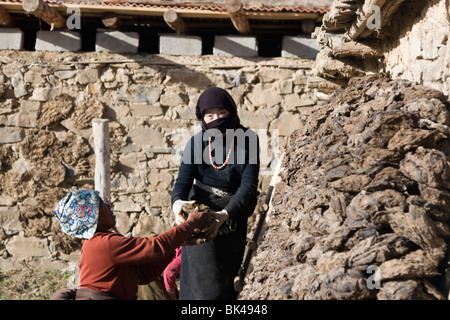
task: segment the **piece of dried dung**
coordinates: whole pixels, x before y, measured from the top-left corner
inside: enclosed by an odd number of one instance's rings
[[[205,231],[206,228],[211,226],[215,222],[212,217],[202,228],[197,228],[193,230],[192,237],[186,241],[183,245],[195,245],[204,243],[212,240],[209,236]],[[211,210],[207,205],[194,203],[192,204],[187,203],[183,205],[182,210],[182,214],[184,219],[186,220],[191,212],[197,209],[201,212],[204,211]]]
[[[450,233],[450,161],[450,103],[442,93],[404,80],[394,80],[378,75],[352,79],[347,87],[334,92],[329,102],[315,107],[303,129],[292,134],[283,159],[279,182],[275,187],[272,201],[273,209],[267,218],[266,231],[252,260],[252,266],[246,276],[241,299],[440,299],[447,294],[443,279],[448,237]]]

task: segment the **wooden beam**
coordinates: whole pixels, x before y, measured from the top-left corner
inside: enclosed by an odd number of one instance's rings
[[[15,22],[13,18],[4,8],[0,6],[0,24],[1,26],[10,27],[15,25]]]
[[[393,0],[386,2],[383,6],[381,10],[381,28],[382,28],[389,24],[391,19],[391,16],[397,11],[399,7],[405,0]],[[360,38],[366,38],[370,36],[374,33],[375,30],[365,28],[367,29],[365,30],[361,33]]]
[[[325,32],[323,28],[317,28],[312,35],[312,38],[316,38],[322,49],[327,51],[331,56],[337,58],[348,57],[371,58],[376,58],[383,57],[384,53],[379,41],[375,40],[369,40],[367,39],[361,42],[353,41],[346,41],[344,34],[332,34]]]
[[[51,30],[55,29],[66,28],[66,20],[64,16],[60,14],[57,10],[51,7],[42,0],[23,0],[22,3],[23,9],[28,13],[30,13],[39,18],[43,20],[51,26]]]
[[[168,26],[179,34],[180,33],[187,33],[188,29],[186,24],[182,17],[178,15],[176,11],[172,9],[170,9],[165,12],[163,16],[164,20]]]
[[[244,34],[249,34],[250,32],[250,25],[247,17],[243,9],[243,6],[240,0],[227,0],[226,5],[227,10],[231,20],[234,26],[239,33]]]
[[[324,15],[323,20],[323,26],[324,30],[328,32],[337,32],[344,31],[350,26],[356,15],[356,12],[358,8],[358,2],[351,0],[335,0],[332,5],[329,11]]]
[[[105,12],[102,17],[102,19],[101,19],[104,26],[108,28],[115,29],[123,28],[124,26],[122,19],[116,14],[111,12]]]
[[[104,11],[113,12],[120,15],[134,15],[141,16],[162,17],[167,10],[164,6],[158,7],[143,7],[138,10],[135,7],[110,4],[106,5],[86,3],[77,3],[76,6],[80,9],[82,16],[93,16],[97,17],[102,15]],[[321,21],[323,14],[316,12],[285,12],[269,11],[265,12],[257,11],[246,11],[247,18],[251,20],[293,20],[312,19],[317,22]],[[225,11],[215,11],[199,9],[185,8],[177,8],[177,14],[184,18],[217,19],[229,19],[229,13]],[[0,4],[11,13],[23,13],[23,7],[21,2],[13,1],[5,1]],[[64,15],[69,4],[52,4],[48,5]]]
[[[375,6],[380,8],[380,11],[383,6],[387,0],[367,0],[362,7],[362,11],[360,15],[358,15],[356,19],[347,31],[345,36],[347,40],[351,41],[356,39],[366,30],[367,24],[368,19],[374,14],[371,10],[371,7]]]
[[[383,57],[384,55],[383,51],[379,45],[375,43],[366,44],[358,42],[353,41],[349,42],[341,42],[337,45],[332,48],[332,52],[333,56],[338,57],[343,57],[352,56],[366,58],[371,57],[369,58],[376,57]]]

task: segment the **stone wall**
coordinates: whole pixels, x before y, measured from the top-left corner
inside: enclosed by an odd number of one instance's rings
[[[385,55],[386,69],[393,78],[398,78],[410,80],[444,92],[446,95],[450,94],[450,47],[448,40],[450,33],[450,6],[448,0],[431,0],[427,1],[412,1],[399,12],[395,16],[391,23],[392,35],[392,41],[386,43],[386,51]]]
[[[94,53],[0,51],[0,237],[0,269],[18,268],[23,260],[33,265],[54,268],[64,268],[70,263],[77,264],[80,253],[80,242],[61,233],[53,215],[53,207],[69,190],[80,188],[93,188],[94,164],[92,118],[109,118],[111,145],[111,202],[117,217],[117,230],[125,235],[146,236],[158,234],[170,228],[173,224],[170,202],[170,193],[177,175],[180,153],[185,143],[198,129],[194,111],[197,98],[204,89],[210,86],[219,86],[228,90],[237,102],[242,123],[258,132],[261,142],[261,154],[262,166],[260,188],[263,197],[274,164],[287,144],[290,132],[302,127],[313,106],[336,89],[335,85],[309,75],[313,61],[283,58],[272,59],[207,56],[198,57],[151,55],[126,56],[117,54]]]

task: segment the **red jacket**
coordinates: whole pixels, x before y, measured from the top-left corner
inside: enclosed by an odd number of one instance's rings
[[[96,232],[93,237],[84,242],[79,266],[80,276],[79,285],[84,288],[107,292],[117,297],[129,300],[137,300],[137,284],[146,284],[156,279],[173,259],[176,248],[191,236],[193,227],[186,222],[156,237],[125,237],[121,234],[109,232]]]

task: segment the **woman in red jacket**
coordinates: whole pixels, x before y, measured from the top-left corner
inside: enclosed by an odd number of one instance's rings
[[[59,202],[55,209],[54,214],[60,222],[62,231],[73,236],[84,239],[81,260],[79,266],[79,287],[75,289],[63,289],[54,293],[50,299],[70,299],[81,300],[85,299],[100,300],[120,299],[133,300],[137,299],[138,284],[146,284],[156,279],[173,259],[176,248],[191,237],[193,229],[203,226],[210,217],[210,213],[194,211],[185,222],[156,237],[125,237],[120,234],[108,231],[116,225],[115,217],[109,205],[105,204],[99,196],[97,191],[91,190],[79,190],[71,192]]]

